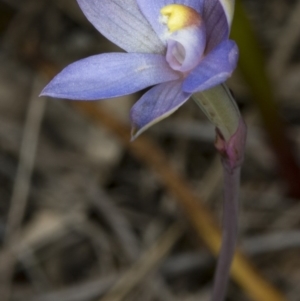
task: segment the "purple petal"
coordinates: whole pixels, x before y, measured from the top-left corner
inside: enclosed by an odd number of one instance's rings
[[[175,32],[169,37],[168,41],[168,45],[166,58],[172,69],[182,72],[187,72],[191,70],[197,66],[200,62],[206,45],[206,36],[205,29],[202,25],[201,27],[191,26]]]
[[[220,0],[205,0],[204,9],[204,14],[203,16],[206,28],[207,36],[207,47],[206,52],[208,53],[220,43],[226,39],[228,39],[229,33],[229,24],[223,6],[220,2]]]
[[[158,54],[122,53],[108,53],[94,56],[81,60],[72,64],[67,67],[52,80],[45,88],[41,94],[58,98],[65,98],[77,100],[94,100],[115,97],[123,95],[130,94],[150,86],[167,81],[178,79],[180,74],[172,70],[166,61],[164,56]]]
[[[165,41],[166,26],[161,22],[161,15],[160,10],[165,6],[172,4],[179,4],[184,5],[190,7],[194,9],[201,15],[203,8],[203,2],[206,0],[158,0],[154,1],[148,0],[137,0],[138,5],[146,18],[152,26],[154,30],[161,39],[163,41]]]
[[[136,0],[77,0],[80,7],[87,18],[94,26],[97,30],[114,43],[128,52],[159,53],[164,53],[164,46],[159,39],[148,22],[142,14],[137,5]]]
[[[183,83],[183,90],[189,93],[194,93],[198,91],[202,91],[213,87],[224,82],[232,73],[236,66],[238,58],[238,49],[234,41],[228,40],[219,45],[204,58],[201,62],[187,77]]]
[[[186,93],[182,91],[182,80],[177,80],[161,84],[154,87],[144,94],[138,102],[132,107],[131,112],[132,128],[133,126],[132,135],[132,139],[134,139],[143,132],[151,126],[172,114],[175,111],[183,104],[186,102],[191,95],[190,93]]]

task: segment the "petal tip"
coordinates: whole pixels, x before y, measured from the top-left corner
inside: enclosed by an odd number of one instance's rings
[[[46,85],[39,95],[39,97],[54,97],[52,98],[59,97],[53,92],[51,87],[52,81],[49,83],[47,84],[49,85]]]
[[[130,142],[134,142],[141,134],[147,130],[150,126],[147,126],[147,125],[141,128],[136,127],[138,126],[132,125],[131,133],[131,137]]]
[[[133,142],[138,136],[137,137],[137,132],[138,132],[136,127],[132,126],[131,133],[130,143],[131,142]]]
[[[40,91],[39,97],[48,96],[50,96],[47,90],[49,89],[47,89],[49,85],[49,84],[45,86],[41,92]]]

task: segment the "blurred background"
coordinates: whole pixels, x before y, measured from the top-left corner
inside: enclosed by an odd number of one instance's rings
[[[104,52],[121,51],[99,34],[85,18],[75,0],[0,0],[0,253],[0,301],[98,301],[144,300],[179,301],[209,300],[211,291],[216,260],[202,237],[210,233],[199,229],[191,220],[190,202],[199,204],[193,216],[199,215],[200,225],[205,216],[213,216],[215,223],[221,225],[222,199],[222,168],[214,146],[215,133],[213,127],[193,102],[189,101],[173,115],[149,130],[133,143],[129,143],[129,109],[140,95],[132,95],[112,100],[85,104],[37,97],[44,86],[67,64],[90,55]],[[245,0],[238,3],[244,6],[245,17],[240,10],[233,31],[241,48],[241,66],[227,83],[235,96],[248,126],[248,137],[245,160],[242,173],[239,244],[256,271],[241,287],[238,277],[230,282],[227,300],[249,301],[300,300],[300,174],[298,170],[300,139],[300,0]],[[251,280],[264,286],[266,297],[258,297],[251,286]],[[279,298],[268,296],[269,289]]]

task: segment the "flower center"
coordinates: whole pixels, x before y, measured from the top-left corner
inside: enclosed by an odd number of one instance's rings
[[[166,33],[164,37],[167,45],[166,59],[172,69],[182,72],[185,75],[199,64],[202,58],[206,44],[206,32],[204,24],[200,15],[197,11],[190,7],[177,4],[172,4],[163,7],[160,11],[162,17],[161,22],[166,25]]]
[[[163,23],[165,23],[171,33],[190,26],[200,26],[201,22],[201,18],[199,14],[193,9],[189,7],[182,5],[176,4],[172,4],[166,6],[162,8],[160,12],[163,17]]]

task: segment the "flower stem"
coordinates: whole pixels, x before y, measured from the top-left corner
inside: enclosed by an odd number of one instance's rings
[[[225,299],[231,264],[234,255],[237,237],[238,227],[239,194],[240,174],[241,167],[236,168],[230,172],[224,165],[223,174],[224,172],[224,190],[223,199],[224,203],[223,220],[223,232],[222,245],[219,257],[216,271],[215,275],[213,292],[212,299],[214,301],[221,301]]]
[[[223,207],[224,205],[223,218],[223,226],[222,243],[217,266],[214,283],[212,301],[223,301],[225,298],[226,292],[230,271],[231,264],[234,256],[237,237],[238,227],[239,192],[241,166],[243,161],[246,135],[246,126],[243,120],[241,118],[237,130],[227,142],[218,128],[216,129],[217,134],[216,147],[221,156],[222,160],[224,178]]]
[[[223,171],[224,175],[224,191],[223,195],[224,201],[223,232],[222,243],[217,266],[213,290],[212,301],[223,301],[225,298],[231,265],[235,251],[237,237],[239,197],[240,175],[241,167],[244,157],[246,134],[246,126],[243,120],[232,96],[226,86],[222,85],[210,90],[194,94],[193,98],[200,107],[216,127],[216,131],[217,137],[215,145],[222,158]]]

